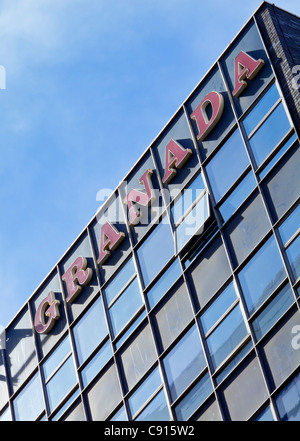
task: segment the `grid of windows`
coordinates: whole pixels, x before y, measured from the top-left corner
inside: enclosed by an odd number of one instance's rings
[[[124,243],[118,263],[103,272],[95,270],[90,297],[83,295],[83,301],[65,308],[61,324],[54,333],[44,336],[36,335],[32,327],[39,291],[29,302],[8,328],[6,350],[0,350],[0,420],[138,420],[254,420],[298,419],[300,346],[295,334],[295,345],[291,345],[294,330],[300,328],[299,301],[300,256],[299,251],[299,142],[286,112],[283,100],[273,77],[262,89],[255,102],[235,122],[210,155],[198,164],[189,180],[184,176],[184,189],[189,190],[164,203],[154,225]],[[96,270],[96,254],[92,221],[78,243],[73,246],[63,263],[84,252]],[[55,292],[63,287],[60,263],[51,277],[51,290]]]

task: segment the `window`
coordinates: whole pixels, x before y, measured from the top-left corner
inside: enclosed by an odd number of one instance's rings
[[[32,421],[36,420],[44,409],[44,401],[39,373],[37,373],[17,396],[13,401],[13,405],[15,414],[15,419],[18,421]]]
[[[237,212],[235,216],[226,227],[225,232],[230,250],[234,266],[240,265],[265,235],[269,230],[271,226],[261,197],[259,194],[249,200],[245,206]]]
[[[49,403],[50,413],[54,410],[61,401],[71,390],[77,384],[77,379],[75,369],[69,338],[67,336],[63,341],[54,351],[48,359],[43,363],[43,371],[45,379],[46,389]]]
[[[112,302],[116,296],[120,293],[127,282],[132,278],[135,273],[135,268],[134,263],[132,258],[129,259],[129,260],[113,279],[105,288],[105,293],[107,301],[108,304]]]
[[[256,182],[255,177],[252,171],[250,171],[233,191],[219,208],[219,211],[222,216],[223,221],[226,222],[238,208],[243,202],[249,194],[253,191],[256,186]]]
[[[283,265],[283,263],[273,235],[252,258],[238,275],[246,302],[249,313],[250,314],[257,310],[259,306],[263,303],[284,279],[286,275]]]
[[[104,338],[108,334],[108,330],[106,322],[102,300],[101,296],[95,302],[88,310],[78,323],[74,326],[73,331],[79,364],[80,365],[82,364]]]
[[[137,251],[138,258],[140,263],[145,288],[149,284],[174,254],[174,242],[170,227],[166,217],[165,217],[156,228],[152,231],[150,235],[140,247]]]
[[[182,274],[180,263],[177,258],[172,264],[158,280],[153,287],[148,291],[147,296],[150,308],[154,307],[163,296],[175,282]]]
[[[272,216],[274,222],[281,218],[281,217],[299,197],[300,193],[300,181],[299,177],[300,161],[300,150],[298,145],[297,147],[288,152],[279,164],[270,174],[264,183],[264,189],[265,193],[268,198],[268,202]]]
[[[180,421],[184,421],[188,420],[197,409],[209,396],[213,391],[212,383],[208,373],[203,377],[198,382],[192,389],[181,401],[175,408],[176,418]]]
[[[139,381],[152,365],[156,359],[156,350],[154,345],[153,336],[148,324],[135,338],[125,350],[121,353],[120,357],[126,382],[127,390],[131,390],[134,385]]]
[[[144,381],[133,395],[128,400],[130,411],[133,419],[137,421],[166,421],[170,419],[168,408],[164,391],[162,388],[162,380],[158,368],[156,368]]]
[[[101,348],[87,365],[82,371],[81,374],[83,383],[83,387],[86,387],[92,380],[101,370],[112,357],[113,354],[110,341],[107,341]]]
[[[290,215],[279,228],[279,231],[284,245],[286,250],[286,254],[290,263],[291,267],[295,280],[300,276],[300,205],[298,205]]]
[[[162,351],[166,349],[192,319],[193,317],[193,313],[189,296],[185,284],[182,284],[178,289],[169,296],[159,310],[159,311],[154,314],[154,320],[158,328],[159,342]]]
[[[164,359],[163,361],[172,399],[175,400],[189,385],[206,366],[203,352],[198,331],[194,325],[181,339]]]
[[[239,305],[237,305],[237,298],[233,284],[232,282],[218,297],[202,316],[201,320],[206,337],[207,344],[214,369],[215,369],[224,361],[247,335],[247,331]]]
[[[287,310],[294,302],[294,298],[293,294],[289,285],[287,285],[281,289],[271,302],[267,305],[253,322],[252,324],[255,335],[258,340],[263,337],[276,322]]]
[[[274,419],[271,408],[269,405],[268,407],[261,412],[259,416],[255,418],[255,421],[274,421]]]
[[[300,401],[300,372],[295,377],[282,391],[278,396],[276,400],[277,407],[282,421],[300,421],[300,409],[299,405]]]
[[[203,253],[193,265],[190,275],[201,307],[203,307],[224,283],[231,273],[231,272],[225,250],[220,237],[217,238]]]
[[[292,343],[292,339],[294,335],[292,332],[294,326],[298,328],[300,324],[300,316],[298,310],[292,315],[288,316],[281,325],[279,329],[278,326],[269,337],[267,342],[265,342],[261,348],[262,355],[266,359],[265,363],[268,368],[268,376],[271,388],[274,388],[280,385],[297,366],[298,368],[300,361],[300,351],[293,348]]]
[[[122,395],[116,367],[114,363],[100,378],[87,393],[88,403],[89,401],[90,410],[93,421],[102,421],[106,420],[120,402],[122,399]]]
[[[239,130],[236,130],[230,137],[207,165],[206,168],[215,198],[216,202],[220,200],[249,165],[249,160]]]
[[[175,226],[175,233],[177,252],[181,250],[185,246],[188,241],[194,234],[201,234],[201,228],[209,216],[209,201],[205,186],[201,174],[199,174],[186,189],[185,188],[181,196],[176,201],[172,207],[171,210]]]
[[[245,367],[245,365],[236,372],[231,382],[224,387],[222,394],[222,400],[224,409],[227,413],[226,417],[233,421],[243,421],[248,420],[267,398],[268,394],[257,358],[253,358]]]
[[[286,140],[277,152],[267,164],[263,166],[263,170],[259,172],[259,176],[262,180],[273,167],[282,157],[286,151],[290,148],[295,141],[297,139],[296,134],[294,134]]]

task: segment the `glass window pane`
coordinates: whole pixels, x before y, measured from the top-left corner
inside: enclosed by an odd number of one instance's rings
[[[200,414],[196,417],[195,421],[222,421],[222,418],[218,404],[215,400],[209,406],[205,406],[205,409],[200,411]]]
[[[112,421],[128,421],[127,414],[126,416],[126,411],[124,406],[122,406],[120,410],[109,420]]]
[[[30,381],[16,398],[14,399],[13,404],[15,415],[17,421],[35,421],[44,409],[44,401],[39,373],[37,373]]]
[[[136,337],[126,349],[120,356],[125,375],[128,391],[138,382],[151,366],[156,359],[156,350],[154,344],[152,333],[149,326],[148,324]]]
[[[162,383],[161,376],[157,367],[146,379],[132,396],[128,400],[129,407],[132,415],[133,417],[136,413],[158,388]]]
[[[300,277],[300,234],[286,250],[286,253],[290,263],[295,280],[299,277]]]
[[[266,364],[269,368],[268,376],[272,387],[279,386],[300,363],[300,351],[294,349],[292,340],[294,335],[292,332],[294,326],[298,328],[300,324],[300,316],[297,310],[293,315],[284,321],[280,328],[276,328],[262,348],[262,352],[266,360]]]
[[[161,346],[164,351],[179,334],[191,320],[194,316],[189,297],[185,284],[183,284],[178,289],[164,304],[160,310],[155,315],[155,319],[158,326]]]
[[[294,379],[286,386],[278,396],[276,400],[277,407],[282,421],[300,421],[300,409],[299,405],[300,401],[300,373],[298,373]]]
[[[244,338],[247,334],[247,331],[239,305],[237,305],[220,324],[207,339],[207,343],[210,353],[212,361],[214,368],[217,368],[227,357]]]
[[[171,396],[174,401],[177,398],[206,366],[198,331],[194,325],[182,338],[165,358],[163,361],[170,389]]]
[[[10,377],[12,390],[15,392],[18,388],[26,379],[37,365],[36,354],[31,321],[27,307],[22,314],[6,331],[6,351],[9,362],[8,367],[8,374]]]
[[[289,285],[286,285],[276,296],[264,309],[259,315],[252,323],[254,332],[258,340],[265,335],[268,331],[292,304],[294,302],[294,298],[293,294]]]
[[[180,219],[186,212],[189,208],[202,193],[205,189],[205,187],[202,176],[200,173],[197,178],[186,188],[183,191],[182,196],[178,199],[176,201],[172,207],[171,210],[173,218],[175,224],[177,224]]]
[[[206,168],[213,191],[216,202],[225,194],[247,167],[249,162],[244,145],[238,129],[236,130],[225,143],[209,163]]]
[[[46,385],[47,394],[49,403],[51,413],[60,402],[67,394],[77,382],[74,364],[72,355],[70,356],[55,374],[49,381]]]
[[[178,258],[174,262],[159,279],[152,288],[147,294],[148,299],[150,308],[154,307],[163,296],[174,283],[182,274],[181,268]]]
[[[280,168],[276,168],[271,174],[264,185],[265,192],[268,197],[268,203],[270,206],[272,216],[274,221],[277,221],[290,207],[299,197],[300,193],[300,181],[299,177],[300,161],[300,150],[299,147],[291,152],[290,151],[287,155],[280,163]]]
[[[299,204],[296,208],[284,222],[279,228],[279,231],[282,238],[284,244],[286,244],[293,235],[297,232],[300,227],[300,206]]]
[[[209,374],[206,374],[192,389],[184,398],[180,403],[180,404],[175,407],[176,418],[180,421],[186,421],[209,396],[213,391],[212,383]]]
[[[161,390],[156,396],[136,419],[136,421],[166,421],[170,420],[170,415],[169,413],[165,395],[164,390]]]
[[[269,406],[254,420],[257,421],[274,421],[274,418],[270,406]]]
[[[135,268],[134,263],[132,257],[117,275],[108,285],[105,289],[105,293],[108,304],[112,303],[111,302],[115,297],[116,296],[135,273]]]
[[[66,337],[54,351],[48,359],[44,362],[43,367],[43,369],[46,382],[48,378],[54,371],[62,361],[71,351],[71,347],[70,342],[68,337]]]
[[[297,138],[295,134],[289,138],[270,161],[263,169],[259,174],[260,179],[263,179],[264,177],[280,159],[283,155],[289,148]]]
[[[219,208],[221,214],[224,222],[226,222],[231,216],[238,208],[243,202],[250,193],[256,186],[256,182],[255,177],[252,171],[250,171],[237,187]]]
[[[119,381],[117,373],[116,366],[112,365],[101,377],[92,388],[88,391],[87,396],[93,421],[105,421],[122,399],[122,395]]]
[[[224,388],[223,395],[224,400],[223,405],[225,409],[227,408],[228,417],[233,421],[244,421],[249,419],[259,407],[267,398],[268,394],[257,359],[255,358],[249,362],[247,366],[240,371],[228,385]]]
[[[279,94],[275,82],[267,92],[255,106],[249,115],[245,118],[244,122],[244,126],[248,135],[250,134],[262,119],[279,99]]]
[[[125,290],[118,298],[109,309],[112,327],[114,336],[116,336],[126,324],[132,316],[136,313],[143,303],[141,294],[137,278],[135,278]]]
[[[290,130],[291,126],[282,103],[280,103],[267,119],[250,140],[250,144],[256,160],[257,166],[259,166],[278,144],[287,132]]]
[[[67,415],[62,418],[62,421],[85,421],[85,416],[82,402],[80,402],[69,411]]]
[[[194,264],[191,272],[191,276],[198,299],[201,307],[203,307],[224,283],[231,273],[230,267],[223,244],[219,236],[203,253]]]
[[[10,408],[8,407],[0,416],[0,422],[5,421],[12,421],[11,413],[10,412]]]
[[[204,332],[207,333],[211,328],[221,317],[224,314],[237,298],[237,297],[233,283],[231,283],[217,298],[213,303],[202,316],[201,319]]]
[[[102,298],[98,298],[94,304],[88,310],[85,314],[76,325],[73,329],[79,364],[80,366],[98,345],[105,337],[108,333],[108,331],[103,305]]]
[[[145,287],[147,286],[171,258],[174,254],[174,241],[170,226],[165,217],[160,224],[152,231],[150,235],[137,251],[138,256],[141,267]]]
[[[85,388],[92,380],[101,370],[106,364],[112,356],[113,355],[110,341],[108,341],[97,353],[88,364],[82,371],[81,373],[82,377],[83,385]]]
[[[270,229],[271,226],[260,194],[251,199],[243,209],[239,211],[226,227],[225,232],[233,260],[234,267],[235,266],[239,265],[250,253]]]
[[[283,263],[273,235],[253,257],[251,260],[243,269],[239,274],[239,278],[247,305],[249,313],[252,314],[269,296],[284,279],[286,275],[283,265]]]

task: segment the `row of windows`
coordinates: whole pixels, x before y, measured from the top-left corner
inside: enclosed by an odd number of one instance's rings
[[[299,147],[274,83],[253,109],[227,139],[204,163],[203,170],[193,177],[185,193],[171,202],[169,214],[173,232],[167,214],[134,249],[133,257],[127,256],[126,264],[102,286],[100,294],[96,275],[78,304],[72,305],[55,327],[51,336],[38,336],[32,333],[32,319],[26,311],[19,316],[13,328],[7,331],[7,348],[0,367],[0,408],[4,407],[8,397],[6,377],[15,419],[36,419],[43,415],[46,401],[47,414],[58,419],[65,409],[81,395],[85,404],[78,401],[72,415],[101,419],[109,418],[116,409],[121,408],[114,418],[133,418],[188,419],[206,399],[212,400],[218,390],[217,401],[207,409],[207,415],[214,409],[222,409],[223,418],[249,418],[287,378],[299,364],[299,351],[278,350],[283,347],[281,340],[288,341],[291,325],[299,322],[295,299],[299,267],[299,204]],[[250,372],[253,378],[248,387],[258,387],[257,396],[247,409],[232,398],[241,388],[240,382]],[[243,369],[241,363],[234,380],[226,380],[229,374],[248,353],[247,363]],[[285,313],[292,317],[271,335],[273,326]],[[221,235],[217,231],[205,180],[212,191],[214,209]],[[87,248],[86,240],[77,248],[93,262],[93,254]],[[50,288],[55,292],[61,291],[59,276],[54,274]],[[187,242],[193,237],[193,249],[185,256]],[[260,368],[263,363],[267,373],[267,388]],[[34,311],[39,300],[38,295],[29,307]],[[71,325],[71,341],[67,335],[67,320]],[[41,360],[36,374],[37,359],[35,344]],[[260,358],[254,357],[253,347],[258,347]],[[82,305],[88,297],[90,305],[86,311]],[[11,411],[7,408],[1,417],[9,417]],[[70,263],[70,258],[63,263],[65,271]],[[280,361],[278,352],[286,362],[286,367]],[[31,378],[21,390],[20,387],[27,378]],[[207,233],[201,237],[204,223]],[[181,259],[173,257],[179,250]],[[55,413],[63,401],[63,407]],[[60,342],[62,334],[67,336]]]

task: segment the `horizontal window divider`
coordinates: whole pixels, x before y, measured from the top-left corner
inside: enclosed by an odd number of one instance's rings
[[[162,383],[148,398],[142,405],[135,414],[131,415],[132,416],[132,420],[135,420],[145,409],[158,394],[164,389],[164,385]],[[128,400],[130,398],[129,396]],[[149,374],[148,375],[149,377]]]
[[[235,189],[239,186],[242,181],[252,169],[252,167],[250,163],[247,166],[238,178],[233,184],[226,192],[221,198],[215,205],[215,208],[219,209],[222,204],[228,199]]]
[[[235,131],[235,130],[239,130],[241,135],[242,136],[240,128],[236,120],[233,124],[233,125],[228,131],[224,137],[215,148],[208,157],[205,158],[202,162],[202,168],[206,166],[212,159],[221,149],[226,142],[231,136]]]
[[[150,309],[148,311],[149,316],[156,313],[160,308],[163,303],[173,289],[175,289],[176,285],[179,284],[177,285],[184,283],[183,274],[181,274],[164,293],[162,296],[154,306]]]
[[[109,335],[107,334],[105,337],[97,346],[80,366],[79,365],[77,369],[81,374],[81,371],[85,369],[85,368],[99,351],[101,350],[110,339]]]
[[[75,365],[75,361],[73,355],[73,351],[71,350],[62,360],[51,374],[46,378],[44,375],[45,381],[45,386],[51,380],[64,364],[70,357],[73,357],[74,367]],[[44,373],[44,370],[43,371]]]
[[[240,302],[238,298],[237,298],[222,315],[209,330],[204,336],[206,340],[226,318],[239,303]],[[201,320],[201,317],[200,318]]]
[[[251,139],[260,128],[273,112],[279,105],[282,101],[282,99],[280,96],[277,101],[274,104],[264,116],[257,125],[248,136],[248,140],[250,141]]]
[[[122,288],[115,296],[113,299],[107,306],[108,309],[112,307],[121,296],[124,292],[126,290],[136,277],[136,273],[135,272],[125,284]],[[105,293],[105,289],[104,292],[105,296],[106,295]]]
[[[184,390],[170,405],[170,407],[174,409],[184,398],[196,385],[208,372],[209,375],[209,371],[207,366],[205,366],[205,367],[196,377]],[[212,386],[212,393],[214,392],[213,387],[213,383]],[[211,394],[208,396],[211,397]]]
[[[290,245],[297,239],[300,234],[300,226],[298,229],[292,236],[284,245],[284,248],[287,250]]]
[[[112,340],[113,341],[111,341],[114,348],[116,344],[124,335],[129,330],[130,326],[134,324],[134,323],[142,313],[145,309],[145,304],[143,303],[130,319]],[[147,313],[146,316],[143,318],[141,323],[136,326],[139,327],[144,320],[147,319]],[[123,345],[132,334],[130,334],[124,341],[121,346],[123,346]],[[115,352],[119,350],[121,348],[119,348],[115,350]],[[136,329],[132,331],[133,332],[137,331],[136,330]]]
[[[54,417],[60,410],[68,400],[75,393],[78,388],[80,396],[81,392],[78,384],[76,383],[71,389],[61,400],[56,406],[54,410],[47,415],[48,419],[50,419]],[[73,402],[78,398],[78,397],[79,396],[75,396]],[[65,413],[64,411],[63,415]]]
[[[186,211],[176,223],[174,223],[176,229],[179,226],[183,221],[190,213],[197,204],[205,195],[205,194],[209,194],[205,188],[201,193],[196,199],[190,206]]]

